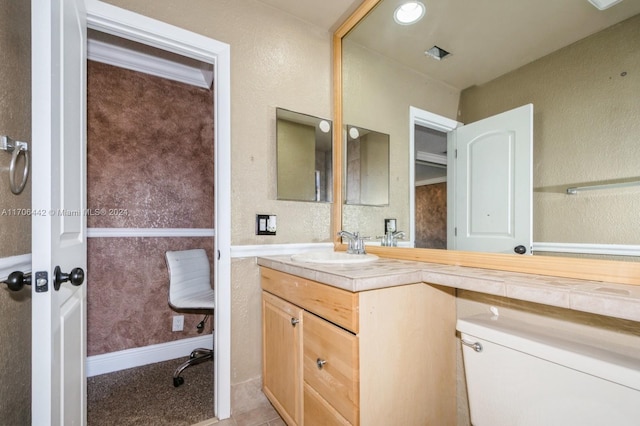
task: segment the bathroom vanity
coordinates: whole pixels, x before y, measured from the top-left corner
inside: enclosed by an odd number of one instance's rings
[[[361,291],[351,291],[262,266],[261,270],[263,318],[263,390],[288,425],[334,424],[341,425],[406,424],[455,424],[455,387],[456,374],[455,297],[453,289],[427,285],[420,282]]]
[[[373,425],[380,424],[456,424],[456,288],[546,305],[640,322],[640,286],[589,281],[384,258],[365,264],[321,264],[296,261],[290,256],[259,257],[263,295],[263,390],[288,425],[315,424]]]

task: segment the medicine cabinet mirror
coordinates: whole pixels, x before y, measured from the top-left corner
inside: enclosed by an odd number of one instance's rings
[[[280,108],[276,108],[277,156],[277,199],[314,202],[332,202],[333,167],[332,158],[332,121]]]

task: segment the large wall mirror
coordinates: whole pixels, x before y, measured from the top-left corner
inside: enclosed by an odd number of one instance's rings
[[[276,111],[277,145],[277,199],[282,200],[307,201],[314,202],[330,202],[332,198],[333,167],[332,150],[332,121],[283,109],[278,107]]]
[[[394,20],[394,11],[402,2],[398,0],[366,0],[335,34],[336,70],[336,127],[351,122],[390,134],[390,197],[388,207],[356,207],[337,205],[333,215],[338,228],[378,236],[387,217],[397,218],[398,230],[413,231],[411,200],[415,153],[411,151],[413,133],[422,133],[424,129],[410,130],[410,106],[466,124],[530,103],[534,104],[533,193],[533,240],[544,256],[518,256],[477,254],[484,259],[476,264],[486,266],[494,262],[513,265],[514,270],[529,270],[587,278],[587,274],[562,272],[593,265],[597,274],[613,267],[617,271],[608,275],[640,275],[638,251],[640,240],[637,211],[640,206],[640,146],[636,141],[640,130],[640,103],[636,101],[640,88],[640,2],[623,2],[601,11],[586,0],[566,0],[560,5],[552,0],[519,2],[517,9],[499,0],[487,1],[477,5],[461,1],[437,2],[423,0],[427,10],[421,21],[413,25],[398,25]],[[466,264],[464,259],[480,258],[444,250],[415,250],[396,248],[396,256],[409,258],[424,257],[448,263]],[[589,245],[614,247],[615,258],[596,248],[597,255],[577,253]],[[600,188],[569,196],[566,189],[583,186]],[[336,145],[342,147],[344,134],[338,131]],[[623,277],[620,281],[640,283],[639,278]],[[589,256],[605,260],[589,261],[577,258]]]

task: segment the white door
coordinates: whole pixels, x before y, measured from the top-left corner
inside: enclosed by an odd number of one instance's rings
[[[533,135],[533,105],[529,104],[456,129],[449,134],[451,162],[449,181],[453,183],[455,188],[448,202],[455,205],[454,217],[448,233],[449,248],[458,250],[506,253],[530,254],[532,242],[532,157]]]
[[[85,369],[86,345],[86,283],[83,278],[86,267],[86,132],[85,128],[86,104],[86,16],[84,0],[32,0],[32,137],[33,141],[32,182],[32,269],[33,273],[32,316],[32,425],[86,425],[86,384]],[[57,265],[61,268],[57,284],[54,271]]]

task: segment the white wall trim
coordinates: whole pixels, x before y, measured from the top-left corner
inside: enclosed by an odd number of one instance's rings
[[[446,175],[442,177],[430,179],[427,179],[419,181],[415,181],[415,187],[429,185],[447,182],[447,180]]]
[[[244,258],[262,256],[267,256],[293,254],[316,250],[333,250],[334,244],[330,242],[325,243],[303,243],[281,244],[247,245],[231,246],[231,258]]]
[[[87,377],[99,375],[136,367],[183,357],[188,357],[192,350],[200,347],[212,349],[213,341],[213,335],[208,334],[206,335],[136,348],[129,349],[87,357],[86,364]]]
[[[215,237],[215,230],[212,228],[87,228],[87,238],[109,238],[132,237]]]
[[[31,266],[32,257],[30,253],[26,254],[0,258],[0,281],[6,280],[11,273],[15,271],[31,272],[32,264]]]
[[[207,89],[211,87],[213,76],[213,72],[208,72],[200,68],[195,67],[150,55],[120,46],[89,38],[87,45],[87,55],[88,59],[122,68],[155,76]]]
[[[581,254],[630,256],[640,256],[640,245],[626,245],[604,244],[561,243],[533,242],[532,252],[582,253]]]
[[[448,160],[446,155],[435,154],[421,151],[416,151],[415,161],[422,161],[436,164],[447,165]]]

